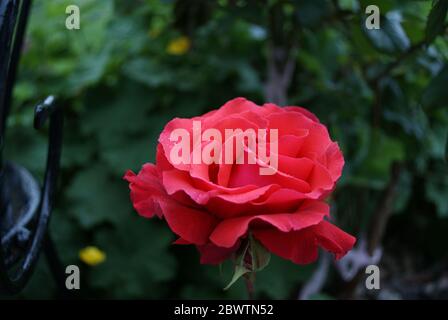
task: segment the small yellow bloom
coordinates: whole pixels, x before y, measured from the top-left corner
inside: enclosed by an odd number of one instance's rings
[[[171,41],[168,45],[166,49],[167,53],[173,55],[182,55],[186,53],[190,48],[191,44],[189,38],[184,36],[181,36]]]
[[[79,258],[85,263],[91,266],[95,266],[104,262],[106,258],[106,254],[95,246],[88,246],[79,251]]]

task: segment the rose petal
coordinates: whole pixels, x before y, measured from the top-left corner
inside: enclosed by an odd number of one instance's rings
[[[319,246],[330,252],[334,253],[337,259],[341,258],[352,248],[356,241],[354,237],[341,230],[327,221],[324,220],[320,223],[301,230],[288,232],[282,232],[275,228],[254,230],[253,234],[269,251],[281,257],[292,261],[297,264],[306,264],[314,262],[317,259]]]
[[[281,112],[278,112],[267,115],[266,117],[269,122],[269,129],[278,129],[278,136],[280,137],[285,135],[302,136],[304,135],[304,131],[318,124],[312,120],[304,115],[300,113],[292,112],[287,113]]]
[[[337,143],[333,142],[327,149],[325,153],[326,159],[325,166],[331,174],[333,181],[337,181],[340,177],[342,173],[342,170],[344,166],[344,159],[341,151]]]
[[[158,203],[164,196],[164,190],[160,183],[158,169],[152,164],[145,164],[137,175],[131,171],[127,171],[123,178],[130,183],[129,184],[131,201],[136,211],[141,215],[145,217],[150,218],[156,215],[161,217],[162,213],[160,210]]]
[[[303,131],[303,135],[299,136],[293,135],[284,135],[279,137],[278,147],[279,151],[278,154],[288,156],[293,158],[297,157],[298,153],[301,148],[302,145],[305,138],[308,134],[308,130],[304,129]]]
[[[287,232],[293,230],[299,230],[321,222],[324,216],[328,215],[329,209],[328,205],[325,202],[306,200],[296,211],[295,213],[282,213],[263,215],[246,216],[223,220],[217,226],[211,235],[210,240],[215,244],[221,247],[232,247],[238,240],[242,236],[246,234],[250,223],[255,221],[264,222],[283,232]]]
[[[271,185],[278,185],[287,188],[299,191],[305,193],[310,192],[310,188],[309,183],[305,181],[287,174],[283,173],[279,171],[272,175],[260,175],[260,170],[261,166],[258,164],[251,164],[245,163],[243,164],[234,165],[231,176],[229,182],[229,187],[241,187],[248,184],[254,184],[260,187]]]
[[[226,118],[231,115],[236,114],[240,114],[249,111],[253,111],[258,114],[262,108],[254,103],[242,97],[238,97],[227,102],[221,107],[215,111],[210,112],[202,116],[205,121],[205,126],[208,127]]]
[[[313,121],[320,123],[318,122],[320,122],[318,118],[313,113],[306,109],[302,107],[294,106],[287,106],[283,108],[285,111],[289,111],[296,112],[300,113],[304,115]]]
[[[176,168],[180,170],[188,171],[191,165],[183,163],[175,164],[171,161],[170,156],[171,151],[178,141],[171,141],[170,139],[172,131],[179,129],[183,129],[190,133],[190,151],[194,150],[193,149],[193,142],[192,144],[193,139],[192,135],[193,123],[193,119],[187,119],[175,118],[167,123],[167,124],[160,135],[159,142],[163,149],[163,152],[167,161]]]
[[[184,240],[194,244],[200,245],[207,244],[209,236],[214,229],[218,221],[210,214],[204,211],[197,209],[191,208],[181,205],[174,201],[165,201],[160,203],[161,209],[168,224],[171,230],[178,235]]]
[[[314,167],[314,162],[307,158],[294,158],[282,155],[278,155],[278,170],[289,175],[304,181],[308,181],[308,177],[309,177]]]
[[[323,124],[317,123],[313,123],[308,129],[308,135],[305,137],[300,150],[298,154],[299,157],[308,157],[314,161],[320,155],[324,153],[332,142],[329,135],[327,128]]]

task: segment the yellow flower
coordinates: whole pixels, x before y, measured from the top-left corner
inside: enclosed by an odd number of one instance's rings
[[[182,36],[171,41],[168,45],[166,49],[167,53],[173,55],[182,55],[186,53],[190,48],[190,41],[188,37]]]
[[[91,266],[95,266],[104,262],[106,258],[106,254],[95,246],[88,246],[79,251],[79,258],[85,263]]]

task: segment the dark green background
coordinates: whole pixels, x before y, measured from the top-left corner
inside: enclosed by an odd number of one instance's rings
[[[385,274],[383,286],[405,275],[413,275],[447,263],[448,223],[448,184],[446,154],[448,130],[448,46],[446,28],[446,2],[436,1],[437,9],[430,15],[432,1],[353,0],[251,1],[202,1],[36,0],[33,7],[14,95],[14,109],[8,120],[6,156],[27,167],[38,177],[42,177],[46,155],[46,136],[32,130],[33,107],[49,94],[54,94],[64,101],[66,116],[60,185],[57,205],[50,228],[64,263],[81,265],[82,282],[81,297],[93,298],[245,298],[244,286],[239,282],[228,291],[221,290],[230,278],[230,265],[224,266],[222,275],[218,267],[199,265],[199,256],[194,247],[169,245],[175,238],[163,221],[142,219],[133,211],[129,198],[128,184],[121,178],[127,169],[138,171],[143,163],[153,161],[158,136],[165,123],[174,117],[191,117],[216,108],[234,97],[243,96],[259,104],[266,102],[264,86],[267,76],[268,43],[280,41],[281,45],[298,44],[293,53],[296,66],[288,91],[288,104],[306,107],[317,115],[343,149],[346,165],[332,203],[332,212],[341,227],[358,236],[367,226],[389,181],[392,162],[402,167],[397,193],[383,243],[385,255],[380,266]],[[268,267],[256,276],[256,293],[259,298],[295,298],[316,265],[298,266],[274,257]],[[42,260],[31,282],[19,298],[54,298],[54,284]],[[95,245],[107,254],[106,262],[94,267],[83,265],[77,254],[87,245]],[[368,31],[363,28],[367,4],[378,4],[382,15],[380,31]],[[65,28],[65,7],[70,4],[80,5],[82,29],[70,31]],[[189,37],[192,47],[183,55],[170,55],[166,49],[170,42],[182,35]],[[338,275],[333,268],[320,298],[338,297]],[[269,23],[274,9],[284,16],[280,22]]]

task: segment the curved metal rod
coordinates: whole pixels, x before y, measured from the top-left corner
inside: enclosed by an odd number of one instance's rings
[[[50,117],[49,139],[47,161],[44,182],[38,209],[34,211],[32,224],[34,229],[31,233],[24,252],[24,256],[17,260],[18,265],[11,271],[11,265],[7,263],[9,258],[0,240],[0,289],[5,289],[10,293],[16,293],[24,287],[31,275],[38,258],[42,246],[51,242],[47,232],[47,228],[53,204],[59,168],[62,140],[63,115],[61,109],[56,107],[54,97],[50,96],[41,104],[36,107],[35,112],[34,127],[38,129],[42,128],[46,121]],[[2,158],[3,140],[8,113],[10,108],[12,92],[16,76],[17,68],[21,53],[23,41],[31,4],[31,0],[0,0],[0,178],[3,182]],[[0,203],[0,213],[6,214],[8,203]],[[56,256],[52,257],[47,253],[49,259],[57,262]],[[0,192],[6,191],[2,185]]]
[[[37,106],[35,110],[35,123],[37,123],[39,128],[43,125],[46,118],[50,115],[49,143],[48,148],[47,162],[41,199],[37,214],[37,223],[25,256],[18,272],[13,276],[9,275],[7,268],[4,264],[5,260],[5,254],[3,249],[0,245],[0,274],[3,274],[3,285],[9,293],[13,294],[19,292],[25,285],[31,275],[40,253],[46,233],[51,211],[53,206],[60,160],[62,144],[63,120],[63,113],[62,109],[54,105],[54,99],[48,99],[42,104]]]
[[[0,27],[4,30],[0,30],[0,100],[0,141],[4,134],[5,126],[11,103],[12,89],[15,81],[19,59],[20,59],[23,40],[27,24],[31,4],[31,0],[25,0],[21,1],[15,0],[2,0],[0,3]],[[1,159],[1,145],[0,147],[0,161]],[[1,140],[0,145],[3,144]]]
[[[13,227],[8,230],[5,234],[1,236],[1,245],[5,246],[14,238],[22,234],[30,232],[27,227],[34,217],[34,215],[37,210],[39,205],[41,192],[39,184],[27,170],[20,166],[8,162],[5,166],[6,170],[11,169],[19,176],[23,186],[27,186],[26,193],[26,198],[28,201],[20,211],[25,212],[20,219],[20,220],[15,223]],[[12,212],[13,210],[12,206],[7,206],[6,211],[2,211],[2,214],[6,215],[6,217],[11,217],[12,213],[8,214],[8,211]],[[17,191],[13,190],[15,194]],[[11,195],[6,195],[7,197]]]

